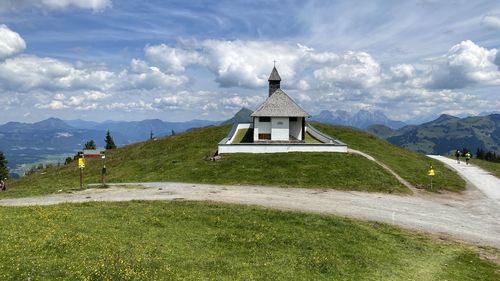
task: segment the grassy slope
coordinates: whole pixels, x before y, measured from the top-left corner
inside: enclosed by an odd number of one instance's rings
[[[364,132],[348,128],[331,126],[322,124],[315,123],[314,126],[324,132],[348,144],[350,148],[360,150],[369,154],[390,167],[402,177],[414,185],[421,188],[428,188],[429,183],[429,179],[427,175],[429,165],[431,162],[437,173],[433,180],[434,186],[439,189],[454,191],[464,190],[465,186],[465,181],[460,178],[456,173],[447,168],[444,164],[433,160],[425,156],[390,144],[383,140]]]
[[[311,133],[306,132],[305,137],[305,141],[306,143],[317,144],[322,143],[322,142],[318,140],[310,134]]]
[[[238,143],[249,143],[253,142],[253,129],[241,129],[236,132],[236,135],[233,141],[233,143],[237,144]]]
[[[480,259],[476,249],[456,243],[439,241],[426,236],[379,223],[364,222],[331,216],[276,211],[259,208],[205,203],[175,202],[124,202],[108,203],[66,204],[42,207],[0,207],[0,236],[3,240],[0,244],[0,280],[234,280],[452,280],[500,280],[500,266]]]
[[[482,160],[473,158],[470,161],[471,164],[475,164],[487,171],[500,178],[500,163],[498,163]]]
[[[229,126],[198,129],[156,141],[150,141],[127,146],[107,153],[108,182],[172,181],[225,184],[247,184],[344,189],[351,190],[390,192],[409,192],[394,177],[374,163],[356,155],[324,153],[254,154],[239,154],[225,155],[221,160],[214,162],[205,159],[213,154],[217,147],[217,143],[226,135],[230,128]],[[79,175],[75,161],[67,166],[48,169],[44,174],[36,174],[11,183],[8,192],[0,193],[0,197],[18,197],[30,195],[53,193],[61,189],[65,191],[79,186]],[[85,183],[95,183],[100,181],[101,160],[87,161],[85,172]]]
[[[107,153],[108,182],[173,181],[224,184],[249,184],[342,189],[347,190],[390,192],[409,192],[396,179],[374,163],[356,155],[332,153],[248,154],[239,154],[225,155],[221,161],[213,162],[205,160],[215,152],[218,142],[229,132],[230,126],[221,126],[195,130],[164,139],[133,144]],[[319,129],[347,143],[350,147],[367,152],[392,168],[404,178],[419,187],[427,186],[429,180],[426,175],[430,158],[391,145],[369,134],[352,129],[316,124]],[[79,187],[78,170],[75,163],[66,166],[52,168],[42,173],[36,174],[11,183],[8,192],[0,193],[0,197],[18,197],[51,193],[61,190],[66,191]],[[434,186],[440,189],[462,190],[466,184],[457,175],[439,163],[433,163],[437,171],[437,175],[434,180]],[[96,183],[100,181],[100,160],[88,161],[85,176],[85,183]]]

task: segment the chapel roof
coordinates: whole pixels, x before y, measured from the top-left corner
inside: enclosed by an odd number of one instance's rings
[[[257,110],[250,116],[255,117],[309,117],[310,115],[306,112],[289,97],[285,92],[278,88],[272,95],[267,98],[265,102],[257,108]]]
[[[281,81],[281,78],[276,68],[277,67],[273,67],[273,69],[268,80],[269,81]]]

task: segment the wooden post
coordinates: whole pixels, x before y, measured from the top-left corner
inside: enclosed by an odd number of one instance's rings
[[[83,189],[83,168],[80,168],[80,189]]]
[[[101,175],[102,173],[102,187],[105,187],[105,183],[106,167],[106,158],[104,154],[101,156],[102,160],[102,166],[103,164]]]

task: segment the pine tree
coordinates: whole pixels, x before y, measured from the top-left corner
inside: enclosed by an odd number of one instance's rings
[[[111,149],[115,149],[118,147],[115,144],[113,139],[111,135],[109,130],[108,129],[106,134],[105,141],[106,144],[105,147],[106,150]]]
[[[3,152],[0,151],[0,179],[3,179],[8,178],[8,173],[9,175],[7,164],[8,163],[3,153]]]
[[[483,149],[482,148],[478,148],[476,154],[476,158],[480,159],[484,159],[485,155],[485,153]]]
[[[71,157],[67,157],[65,160],[64,165],[70,164],[71,163],[73,159]]]
[[[89,140],[91,141],[86,142],[84,146],[84,150],[94,150],[96,149],[96,145],[94,141],[93,140]]]

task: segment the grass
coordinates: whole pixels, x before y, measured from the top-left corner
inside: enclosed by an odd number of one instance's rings
[[[480,258],[478,248],[440,240],[380,223],[366,222],[331,216],[269,210],[261,208],[186,202],[138,202],[66,204],[52,206],[12,207],[0,207],[0,236],[3,240],[0,244],[0,280],[345,280],[418,280],[474,280],[487,281],[500,280],[500,266]],[[489,254],[499,254],[496,250],[489,249]]]
[[[499,178],[500,178],[500,163],[497,163],[479,159],[473,158],[470,161],[471,164],[475,164],[485,170],[489,172],[495,176]]]
[[[207,160],[217,150],[217,144],[229,131],[229,125],[198,129],[155,141],[142,142],[107,152],[107,182],[124,182],[169,181],[224,184],[269,185],[287,187],[322,188],[333,188],[343,190],[374,191],[379,192],[410,192],[407,188],[401,185],[394,177],[374,163],[358,155],[331,153],[236,154],[224,155],[222,159],[215,162]],[[44,173],[37,173],[10,184],[7,192],[0,193],[0,197],[20,197],[53,193],[60,191],[64,192],[71,191],[79,187],[79,172],[74,161],[69,165],[47,169]],[[86,183],[100,183],[101,163],[98,159],[87,161],[84,176]]]
[[[429,164],[432,164],[436,171],[436,175],[433,180],[433,186],[439,190],[460,191],[465,189],[465,181],[454,172],[441,163],[425,156],[390,144],[385,141],[370,134],[359,130],[348,128],[314,123],[315,127],[323,132],[348,144],[348,147],[365,152],[369,154],[385,164],[410,183],[419,188],[429,188],[430,180],[427,175]]]
[[[236,133],[236,135],[233,141],[233,143],[237,144],[238,143],[253,143],[253,133],[254,133],[252,128],[249,128],[245,129],[239,129]]]
[[[317,144],[322,143],[322,142],[313,137],[309,132],[306,132],[305,137],[305,141],[306,143]]]

